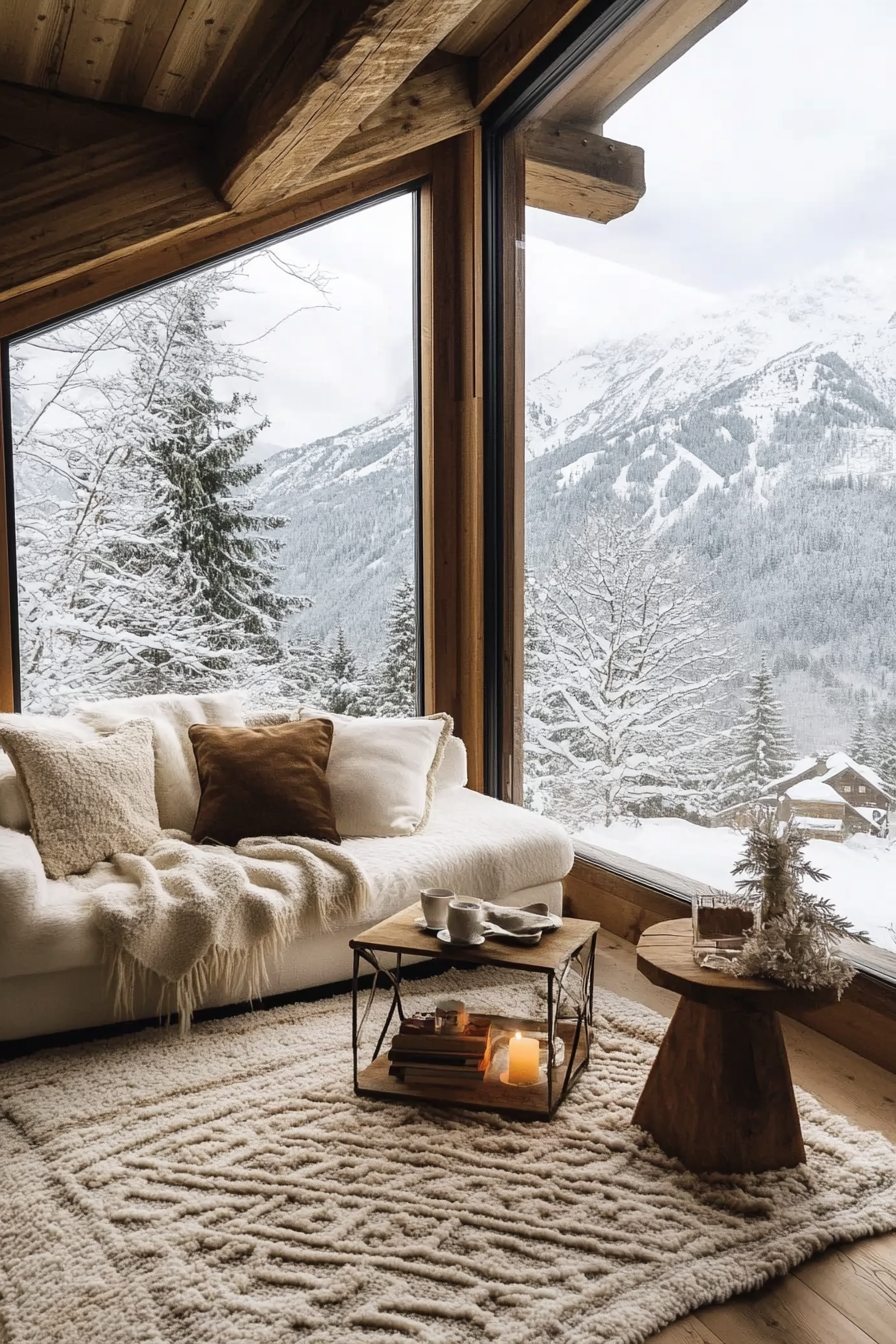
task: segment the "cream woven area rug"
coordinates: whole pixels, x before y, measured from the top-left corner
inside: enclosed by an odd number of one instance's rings
[[[348,1000],[337,999],[203,1024],[187,1039],[156,1031],[44,1054],[0,1067],[0,1334],[6,1344],[384,1344],[385,1340],[428,1344],[573,1344],[633,1344],[688,1310],[761,1284],[833,1242],[896,1228],[896,1148],[800,1096],[809,1164],[791,1172],[744,1178],[699,1179],[686,1173],[630,1125],[630,1114],[666,1023],[641,1005],[600,993],[599,1046],[591,1069],[551,1123],[511,1123],[499,1117],[366,1102],[352,1096]],[[459,992],[473,1008],[531,1011],[533,986],[481,971],[417,983],[410,1000],[429,1005],[439,992]]]

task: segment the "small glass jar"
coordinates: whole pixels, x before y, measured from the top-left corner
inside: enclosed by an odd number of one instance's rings
[[[693,955],[697,964],[703,966],[709,961],[732,961],[743,948],[746,936],[753,928],[757,913],[756,905],[744,897],[722,892],[712,892],[692,897],[693,940]]]

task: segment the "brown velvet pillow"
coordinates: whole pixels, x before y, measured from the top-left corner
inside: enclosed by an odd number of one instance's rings
[[[249,837],[299,835],[340,844],[326,773],[334,726],[327,720],[314,720],[251,728],[193,724],[189,729],[202,791],[192,835],[194,842],[209,839],[230,845]]]

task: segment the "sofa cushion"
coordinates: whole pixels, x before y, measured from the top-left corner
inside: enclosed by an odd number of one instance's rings
[[[335,725],[328,772],[338,832],[344,837],[387,837],[412,835],[426,827],[432,803],[436,775],[453,725],[449,716],[442,714],[413,718],[380,718],[339,715],[303,708],[299,716],[301,721],[317,718],[328,719]]]
[[[428,828],[414,837],[345,839],[343,847],[363,869],[371,890],[367,926],[415,901],[423,887],[446,886],[464,894],[502,901],[514,892],[559,882],[574,861],[571,839],[560,826],[542,817],[461,787],[437,791]],[[91,921],[91,894],[61,882],[47,882],[30,836],[0,830],[0,977],[17,976],[100,965],[100,943]],[[105,866],[109,882],[122,882],[112,865]],[[35,876],[28,878],[29,865]]]
[[[143,853],[160,832],[154,789],[153,728],[149,720],[134,720],[111,735],[77,743],[64,733],[56,738],[50,731],[23,728],[6,723],[0,725],[0,741],[13,761],[26,801],[34,840],[48,877],[59,879],[86,869],[117,852]]]
[[[163,828],[191,832],[195,821],[199,802],[200,790],[193,749],[188,736],[191,724],[204,723],[226,726],[244,726],[244,719],[241,696],[234,692],[190,695],[157,695],[78,703],[72,707],[77,718],[100,732],[110,732],[132,718],[148,718],[154,723],[155,785],[160,824]]]
[[[194,725],[188,729],[198,768],[201,797],[192,835],[193,841],[214,840],[226,845],[236,845],[241,839],[258,836],[304,836],[340,844],[326,772],[334,725],[323,719],[249,728]]]
[[[466,747],[463,740],[451,734],[446,740],[441,762],[436,771],[434,786],[436,791],[448,788],[464,787],[468,779]]]

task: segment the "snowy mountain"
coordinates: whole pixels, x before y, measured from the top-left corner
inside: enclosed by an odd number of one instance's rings
[[[896,690],[896,636],[888,612],[896,577],[896,248],[775,287],[708,304],[671,324],[624,339],[604,339],[530,381],[527,426],[528,563],[537,574],[588,512],[616,503],[639,516],[698,566],[717,595],[746,673],[767,653],[801,750],[845,745],[858,692],[891,696]],[[406,408],[330,439],[278,453],[263,465],[260,509],[288,515],[285,590],[313,595],[317,604],[306,624],[324,634],[340,618],[359,649],[376,645],[389,591],[412,562],[413,485],[410,411]]]
[[[392,414],[298,448],[285,449],[268,458],[252,487],[258,513],[285,516],[289,524],[278,536],[283,543],[281,592],[312,596],[315,605],[296,619],[305,633],[328,638],[341,623],[349,643],[365,661],[380,649],[389,601],[399,580],[414,569],[414,484],[413,413],[406,404]]]

